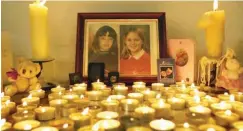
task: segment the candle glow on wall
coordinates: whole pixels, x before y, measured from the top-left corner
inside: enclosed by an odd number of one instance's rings
[[[31,32],[31,38],[32,54],[32,58],[37,60],[41,60],[46,59],[49,57],[49,50],[48,37],[47,22],[48,8],[44,5],[46,1],[47,0],[39,1],[41,0],[37,0],[32,4],[29,5],[30,18]]]

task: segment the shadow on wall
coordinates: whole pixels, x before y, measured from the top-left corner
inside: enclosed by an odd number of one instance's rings
[[[243,40],[240,40],[235,48],[235,51],[237,58],[239,61],[241,65],[242,67],[243,65],[243,52],[242,54],[243,48]]]

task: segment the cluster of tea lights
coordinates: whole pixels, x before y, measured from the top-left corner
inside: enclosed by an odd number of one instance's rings
[[[243,130],[243,94],[240,92],[233,92],[216,95],[212,94],[208,95],[204,90],[204,87],[186,83],[182,81],[168,87],[165,87],[163,83],[152,83],[151,87],[146,86],[146,83],[140,81],[134,82],[130,90],[124,83],[115,83],[112,87],[108,87],[102,82],[97,80],[97,82],[92,82],[92,91],[87,91],[87,84],[83,83],[73,85],[70,89],[59,86],[51,89],[50,93],[47,93],[43,90],[37,90],[31,91],[27,97],[21,99],[22,103],[17,105],[11,101],[10,97],[1,93],[1,113],[2,119],[0,125],[2,130],[25,130],[42,131],[46,130],[57,131],[57,130],[66,131],[102,130],[107,131],[149,131],[153,130],[160,131],[210,131]],[[41,103],[40,99],[47,99],[48,103]]]

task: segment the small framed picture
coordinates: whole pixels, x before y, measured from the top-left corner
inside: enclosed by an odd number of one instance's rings
[[[166,85],[174,84],[175,82],[175,60],[171,58],[160,58],[162,59],[158,59],[157,61],[158,73],[158,77],[157,75],[158,82],[164,83]]]
[[[80,73],[69,73],[69,79],[70,85],[74,85],[75,84],[83,82],[82,81],[82,79]]]

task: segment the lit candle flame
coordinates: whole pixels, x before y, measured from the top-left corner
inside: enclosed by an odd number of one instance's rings
[[[226,110],[225,113],[225,115],[230,116],[232,115],[232,112],[230,110]]]
[[[214,0],[213,7],[213,9],[214,11],[218,9],[218,0]]]
[[[109,123],[106,121],[104,121],[103,125],[105,129],[109,126]]]
[[[42,0],[40,4],[40,5],[44,5],[46,2],[46,0]]]
[[[64,123],[66,124],[63,124],[63,128],[68,128],[68,123]]]
[[[28,113],[28,110],[24,110],[23,113],[26,114]]]
[[[56,88],[61,88],[59,84]]]
[[[188,127],[190,126],[187,122],[183,124],[183,127],[186,128],[190,128]]]
[[[200,97],[196,95],[195,97],[194,95],[194,100],[196,103],[200,103]]]
[[[32,128],[33,127],[29,124],[25,124],[27,125],[24,125],[24,130],[31,130]]]
[[[217,131],[213,128],[208,128],[207,131]]]
[[[84,99],[84,95],[80,95],[80,99]]]
[[[199,105],[199,106],[196,107],[196,110],[200,112],[203,112],[204,111],[204,107]]]
[[[132,104],[132,100],[130,99],[128,99],[127,102],[127,104]]]
[[[222,109],[225,105],[225,101],[224,103],[223,101],[219,103],[219,105]]]
[[[161,98],[161,94],[157,94],[156,97],[156,99],[160,99]]]
[[[62,95],[62,92],[58,92],[58,95]]]
[[[41,89],[36,90],[39,92],[40,92],[43,90]]]
[[[84,109],[81,114],[83,115],[87,115],[89,111],[89,108],[88,107]]]
[[[7,106],[10,102],[10,100],[7,100],[5,103]]]
[[[0,123],[0,127],[1,127],[6,123],[6,119],[1,119]]]
[[[238,92],[238,95],[243,95],[243,93],[242,92]]]
[[[97,123],[92,127],[92,131],[99,131],[99,123]]]
[[[46,112],[46,108],[41,108],[42,113],[43,112]]]
[[[27,102],[25,100],[22,105],[25,106],[27,106]]]
[[[191,88],[195,88],[195,84],[193,82],[191,85]]]
[[[235,101],[235,96],[234,95],[230,95],[230,101],[233,102]]]
[[[185,81],[183,80],[181,80],[181,83],[185,83]]]
[[[163,101],[159,101],[159,105],[160,107],[164,105],[164,102]]]
[[[98,78],[97,80],[98,84],[100,81]]]
[[[178,98],[173,97],[172,100],[172,102],[178,102]]]
[[[182,89],[186,89],[186,85],[183,83],[181,86]]]
[[[72,92],[72,88],[70,88],[69,91]]]
[[[209,100],[212,99],[211,96],[207,95],[204,97]]]
[[[224,94],[225,95],[229,95],[226,91]]]
[[[111,102],[112,98],[111,100],[111,97],[108,97],[107,100],[109,102]]]
[[[26,98],[31,99],[32,99],[32,94],[31,94]]]

